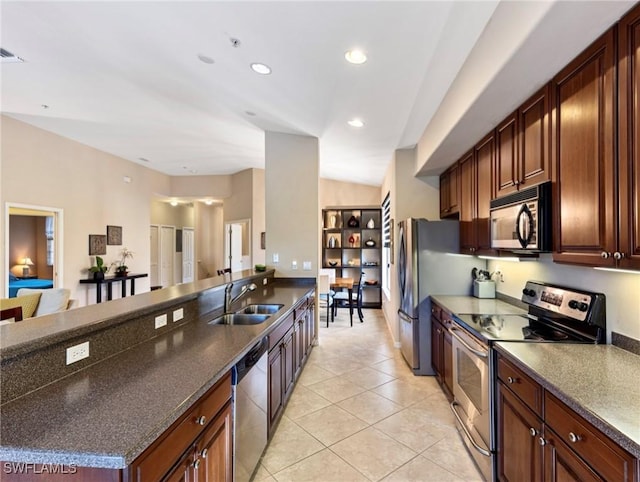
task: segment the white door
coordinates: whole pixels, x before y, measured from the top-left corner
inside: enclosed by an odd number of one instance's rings
[[[175,244],[175,226],[162,226],[160,233],[160,284],[164,287],[172,286],[174,283],[174,266]]]
[[[182,282],[185,283],[194,281],[194,247],[195,243],[194,230],[193,228],[183,228],[182,233],[182,256],[183,254],[182,263],[183,267],[182,272]]]
[[[160,280],[159,264],[160,262],[160,249],[159,226],[155,225],[150,225],[150,268],[149,272],[150,276],[150,286],[156,286],[161,285]]]

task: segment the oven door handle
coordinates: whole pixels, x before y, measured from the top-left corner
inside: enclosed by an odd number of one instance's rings
[[[479,357],[484,358],[488,358],[488,352],[480,351],[472,347],[463,339],[454,332],[458,330],[454,327],[450,327],[448,330],[450,334],[468,350]]]
[[[460,405],[455,400],[450,403],[450,408],[467,438],[476,450],[483,455],[489,457],[492,455],[491,451],[479,445],[473,438],[471,434],[468,430],[463,421],[457,412],[455,407]]]

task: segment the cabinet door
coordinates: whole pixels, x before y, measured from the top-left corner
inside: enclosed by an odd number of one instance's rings
[[[437,379],[441,384],[443,381],[443,344],[444,330],[440,322],[433,317],[431,317],[431,346],[432,366],[436,374]]]
[[[283,382],[282,351],[280,346],[278,345],[269,352],[269,398],[270,434],[272,436],[271,427],[277,419],[283,406]]]
[[[576,482],[604,481],[595,472],[566,445],[557,436],[554,432],[545,427],[544,438],[545,443],[544,452],[545,482],[567,482],[571,481]]]
[[[294,345],[295,349],[294,364],[295,379],[298,377],[306,356],[306,345],[305,340],[306,336],[305,319],[304,314],[295,321],[294,336],[295,341]]]
[[[555,251],[553,256],[555,261],[590,265],[613,266],[615,262],[612,255],[617,245],[616,217],[615,142],[614,100],[615,96],[614,31],[609,30],[556,76],[552,82],[553,94],[553,131],[552,142],[556,165],[555,213]]]
[[[472,150],[459,161],[460,189],[460,253],[473,254],[476,248],[476,235],[474,219],[475,219],[475,202],[476,182]]]
[[[210,424],[196,445],[195,463],[197,466],[197,482],[232,482],[233,478],[232,470],[233,466],[232,421],[232,412],[231,403],[229,402]]]
[[[498,388],[497,413],[497,478],[502,481],[543,481],[543,451],[539,441],[542,436],[542,423],[539,418],[520,401],[503,383],[499,381]]]
[[[288,399],[292,391],[294,383],[296,370],[296,342],[294,329],[292,328],[285,336],[281,347],[282,353],[282,364],[283,386],[283,403],[285,403]]]
[[[549,114],[549,84],[547,84],[524,103],[518,110],[518,124],[519,142],[518,169],[514,180],[518,189],[530,187],[542,183],[551,179],[549,148],[550,129]]]
[[[452,166],[440,176],[440,218],[455,217],[459,212],[459,186],[458,165],[457,163]]]
[[[518,165],[518,114],[514,112],[496,127],[496,152],[494,174],[494,187],[493,198],[497,198],[518,190],[518,183],[519,178]]]
[[[490,215],[490,203],[492,195],[492,170],[494,166],[495,144],[494,132],[492,132],[481,141],[475,147],[476,194],[475,199],[475,215],[474,222],[476,234],[476,253],[492,254],[491,248]]]
[[[174,468],[163,480],[163,482],[195,482],[194,462],[193,451],[191,450],[185,454]]]
[[[638,70],[640,66],[640,6],[632,10],[620,21],[619,29],[619,187],[620,211],[619,216],[619,252],[622,257],[618,262],[618,267],[640,269],[640,117],[639,113],[640,77]]]

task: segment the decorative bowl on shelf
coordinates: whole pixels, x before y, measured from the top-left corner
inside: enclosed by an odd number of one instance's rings
[[[338,265],[338,262],[336,261],[329,261],[328,264],[332,267],[334,267]]]
[[[262,264],[256,264],[254,267],[256,272],[262,272],[266,271],[266,265]]]

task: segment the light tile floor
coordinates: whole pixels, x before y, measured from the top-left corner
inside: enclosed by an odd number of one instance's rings
[[[365,309],[365,323],[354,320],[354,326],[350,328],[347,310],[339,310],[339,317],[326,329],[326,323],[320,323],[319,345],[315,346],[294,390],[276,432],[267,449],[255,476],[254,481],[314,481],[325,482],[376,481],[482,481],[481,477],[460,439],[446,399],[434,378],[414,376],[393,344],[381,311]]]

